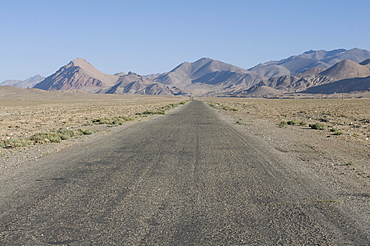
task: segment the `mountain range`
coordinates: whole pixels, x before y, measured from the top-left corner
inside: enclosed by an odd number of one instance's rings
[[[37,84],[45,79],[46,78],[40,75],[36,75],[25,80],[7,80],[1,83],[0,86],[13,86],[21,88],[26,88],[24,89],[32,88]]]
[[[278,61],[271,61],[261,64],[249,69],[245,69],[210,58],[203,58],[191,63],[185,62],[176,67],[169,72],[144,76],[131,72],[111,75],[100,72],[84,59],[80,58],[74,60],[62,67],[53,74],[35,84],[33,88],[48,90],[81,90],[93,93],[120,94],[177,95],[218,96],[249,97],[266,97],[280,95],[287,93],[338,93],[360,91],[370,91],[370,51],[355,48],[350,50],[339,49],[330,51],[310,51]],[[12,85],[21,87],[22,83],[15,81]],[[5,81],[2,85],[6,82],[9,86],[10,81]],[[31,86],[22,88],[31,88]]]

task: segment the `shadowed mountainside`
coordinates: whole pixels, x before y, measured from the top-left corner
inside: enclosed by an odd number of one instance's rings
[[[180,90],[174,87],[170,88],[169,86],[156,82],[146,77],[130,72],[119,77],[119,78],[115,85],[109,88],[100,90],[98,93],[113,94],[131,94],[152,95],[176,95],[181,94]]]
[[[332,83],[326,84],[321,85],[309,88],[306,90],[302,91],[302,93],[323,94],[344,93],[359,92],[366,91],[370,91],[370,75],[369,77],[363,78],[353,78],[340,80]]]
[[[66,65],[62,67],[55,73],[51,75],[41,82],[37,84],[33,87],[46,90],[63,90],[78,89],[86,91],[95,91],[98,89],[109,87],[114,85],[118,78],[118,76],[111,75],[100,72],[84,59],[79,58],[72,61]]]

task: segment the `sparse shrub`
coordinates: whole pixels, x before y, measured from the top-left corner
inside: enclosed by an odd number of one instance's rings
[[[90,135],[94,133],[91,129],[78,129],[78,130],[81,134],[82,135]]]
[[[243,125],[247,125],[241,120],[243,119],[240,119],[236,121],[236,124]]]
[[[0,140],[0,148],[2,148],[6,147],[6,145],[5,140]]]
[[[343,132],[342,132],[338,130],[339,131],[336,131],[332,134],[335,135],[343,135]]]
[[[62,140],[61,135],[57,133],[53,133],[49,132],[50,133],[37,133],[30,137],[30,141],[31,140],[35,143],[49,143],[47,142],[56,143],[60,143]]]
[[[330,131],[333,132],[333,135],[341,135],[344,133],[342,132],[337,128],[331,128]]]
[[[92,123],[97,124],[105,124],[109,125],[114,126],[122,125],[124,121],[130,121],[134,120],[134,118],[127,116],[117,116],[119,117],[114,117],[111,119],[104,118],[102,119],[96,119],[92,120]],[[141,113],[136,113],[136,115],[141,115]]]
[[[135,119],[133,117],[127,116],[120,116],[117,118],[119,118],[125,121],[132,121]]]
[[[286,126],[287,124],[287,122],[286,121],[282,121],[277,125],[281,128],[282,128]]]
[[[222,106],[222,109],[226,111],[238,111],[236,108],[232,108],[228,106]]]
[[[327,127],[323,124],[319,123],[314,123],[316,124],[312,124],[308,125],[312,128],[311,129],[321,130],[325,130],[326,128]]]
[[[121,120],[117,119],[114,119],[111,123],[111,125],[122,125],[123,124]]]
[[[92,123],[97,124],[110,124],[111,121],[108,119],[106,118],[100,119],[101,118],[92,120]]]
[[[6,147],[13,148],[20,147],[24,147],[32,143],[31,142],[29,139],[18,138],[13,139],[3,140],[1,144],[1,147]]]
[[[298,125],[305,126],[308,124],[306,122],[302,121],[298,123],[300,124]]]
[[[159,110],[155,111],[145,111],[141,114],[146,115],[153,115],[157,114],[164,115],[165,113],[165,111],[163,110]]]
[[[100,124],[101,120],[102,119],[94,119],[93,118],[92,123],[99,124]]]
[[[299,124],[299,122],[294,120],[291,120],[286,123],[289,125],[295,125]]]
[[[69,129],[61,129],[56,133],[59,133],[62,140],[68,140],[70,138],[75,136],[76,135],[74,131]]]

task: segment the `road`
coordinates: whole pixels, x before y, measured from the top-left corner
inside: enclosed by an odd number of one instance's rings
[[[332,199],[330,191],[319,182],[312,173],[299,170],[290,170],[289,163],[270,151],[268,147],[250,138],[219,118],[219,113],[198,101],[193,101],[173,113],[133,125],[101,138],[89,145],[83,144],[43,158],[30,168],[2,181],[0,192],[0,245],[370,245],[369,232],[365,230]]]

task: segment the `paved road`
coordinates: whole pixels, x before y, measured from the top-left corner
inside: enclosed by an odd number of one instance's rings
[[[4,181],[0,189],[0,245],[369,245],[369,233],[359,226],[331,200],[330,193],[318,184],[312,175],[299,177],[303,172],[289,170],[289,166],[263,146],[240,133],[227,123],[219,119],[218,113],[201,102],[193,101],[174,113],[134,125],[108,137],[102,138],[92,144],[78,147],[49,156],[35,164],[35,168]]]

